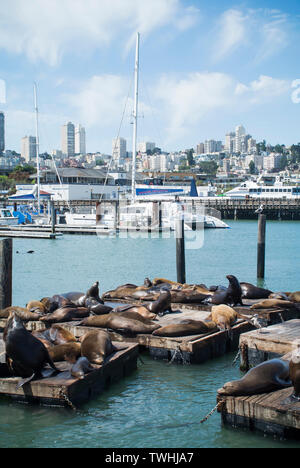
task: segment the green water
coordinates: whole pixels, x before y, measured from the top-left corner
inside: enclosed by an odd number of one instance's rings
[[[231,365],[234,355],[229,355],[201,365],[185,366],[153,360],[143,354],[144,364],[139,363],[138,370],[75,413],[70,410],[19,405],[3,399],[0,403],[0,447],[147,447],[168,448],[233,447],[299,447],[298,443],[279,440],[241,430],[222,427],[219,414],[214,414],[203,426],[198,423],[215,405],[217,389],[229,380],[240,378],[241,374],[238,368]],[[141,284],[146,276],[151,278],[158,276],[176,280],[175,239],[103,238],[84,236],[65,236],[54,241],[42,240],[14,240],[14,257],[13,274],[14,304],[22,306],[31,299],[36,299],[57,293],[75,290],[85,291],[94,281],[99,280],[102,292],[127,282]],[[227,284],[226,275],[233,274],[243,281],[256,283],[256,257],[257,223],[250,221],[229,222],[231,230],[205,230],[203,248],[186,250],[187,283]],[[266,274],[265,285],[272,290],[300,290],[299,253],[300,222],[268,222],[267,233]],[[197,240],[188,242],[189,246],[195,246]],[[34,255],[27,254],[27,250],[35,250]]]

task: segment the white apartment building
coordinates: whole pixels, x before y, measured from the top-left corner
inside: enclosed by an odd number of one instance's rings
[[[125,159],[127,154],[126,153],[126,148],[127,144],[126,139],[120,137],[112,140],[112,157],[114,161],[115,161],[117,165],[120,164],[120,160]]]
[[[239,152],[243,152],[244,148],[243,147],[243,138],[246,134],[245,128],[241,125],[240,125],[236,127],[235,134],[235,146],[234,150],[236,153]]]
[[[222,151],[222,141],[208,140],[206,140],[204,144],[204,153],[214,153]]]
[[[153,151],[156,146],[157,145],[153,142],[140,142],[142,143],[138,143],[138,152],[142,153],[146,153],[148,151]]]
[[[62,126],[61,137],[62,152],[64,156],[69,157],[74,157],[75,153],[75,127],[73,123],[69,122],[68,123]]]
[[[263,161],[263,168],[266,170],[272,171],[271,170],[280,168],[280,164],[282,157],[282,155],[277,153],[272,153],[268,156],[264,156]]]
[[[235,149],[235,133],[233,132],[229,132],[231,133],[227,133],[225,137],[225,150],[231,153],[233,153]]]
[[[21,157],[25,159],[26,163],[30,163],[30,160],[36,159],[36,137],[32,136],[26,136],[22,138],[21,143]]]
[[[86,155],[86,134],[84,126],[83,128],[80,124],[75,127],[75,154],[80,154],[84,156]]]

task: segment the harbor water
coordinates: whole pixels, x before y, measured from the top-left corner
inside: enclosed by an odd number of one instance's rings
[[[242,377],[238,365],[232,366],[233,354],[199,365],[168,364],[163,361],[155,361],[143,354],[143,364],[139,361],[138,370],[74,413],[69,410],[16,404],[7,399],[0,399],[0,447],[116,447],[191,448],[214,447],[299,447],[297,442],[280,440],[261,434],[255,434],[242,430],[222,427],[220,415],[216,413],[203,424],[198,423],[215,406],[217,390],[227,381]],[[100,282],[101,293],[125,283],[143,284],[144,278],[163,277],[176,281],[175,239],[159,237],[144,239],[137,233],[126,237],[68,236],[55,240],[14,240],[13,287],[13,304],[23,306],[30,300],[68,291],[86,291],[95,280]],[[231,229],[205,230],[204,239],[188,240],[186,254],[187,282],[210,285],[227,284],[226,275],[233,274],[241,281],[256,283],[257,221],[228,221]],[[266,276],[264,286],[275,291],[300,291],[299,250],[300,222],[274,222],[267,223]]]

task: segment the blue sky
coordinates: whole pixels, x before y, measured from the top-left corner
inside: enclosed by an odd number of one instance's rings
[[[117,135],[126,101],[125,115],[120,134],[127,139],[130,151],[132,130],[130,115],[132,111],[134,52],[135,32],[141,32],[140,66],[140,115],[138,133],[138,141],[155,141],[157,145],[169,151],[192,147],[206,139],[224,140],[225,134],[241,124],[259,141],[264,138],[272,144],[281,143],[290,144],[300,142],[300,80],[299,44],[300,40],[300,5],[298,0],[249,1],[235,2],[216,0],[210,2],[198,0],[84,0],[11,0],[0,13],[0,79],[6,83],[6,100],[0,90],[0,109],[6,113],[6,147],[20,151],[20,139],[25,135],[34,134],[33,97],[33,81],[38,83],[41,150],[60,149],[60,126],[69,120],[86,126],[88,151],[111,152],[112,139]]]

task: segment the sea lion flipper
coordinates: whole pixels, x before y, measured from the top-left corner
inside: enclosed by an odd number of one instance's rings
[[[33,380],[36,374],[34,373],[31,375],[33,376],[20,380],[16,387],[16,390],[18,390],[26,384]]]

